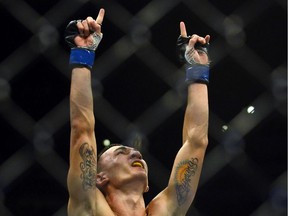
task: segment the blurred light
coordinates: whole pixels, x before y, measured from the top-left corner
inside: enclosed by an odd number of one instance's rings
[[[52,26],[50,25],[46,25],[42,27],[41,27],[39,31],[39,37],[41,42],[44,46],[48,46],[57,42],[58,38],[58,33],[56,29]]]
[[[252,114],[256,111],[255,110],[254,106],[249,106],[247,109],[247,113]]]
[[[58,41],[59,37],[59,34],[56,28],[53,26],[49,24],[44,20],[39,20],[39,27],[37,36],[36,40],[31,40],[31,48],[35,50],[37,52],[42,52],[44,51],[51,46],[56,45]]]
[[[236,47],[241,47],[245,44],[246,36],[244,31],[243,30],[243,21],[241,17],[234,15],[233,15],[226,18],[223,23],[225,31],[225,36],[227,41],[231,46]]]
[[[226,132],[228,130],[228,126],[227,125],[223,125],[222,128],[222,132]]]
[[[110,141],[109,139],[105,139],[103,142],[103,145],[107,147],[108,146],[109,146],[111,142]]]
[[[150,40],[151,36],[151,33],[149,28],[145,25],[144,24],[137,21],[135,21],[132,25],[130,30],[131,32],[131,38],[133,43],[137,45],[141,45],[146,43],[146,42]]]

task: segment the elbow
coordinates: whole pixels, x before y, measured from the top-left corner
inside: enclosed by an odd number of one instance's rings
[[[85,133],[89,134],[94,132],[95,124],[94,118],[90,119],[92,120],[75,119],[72,119],[71,122],[71,131],[75,133],[73,134],[80,134],[78,135]]]
[[[205,131],[201,131],[193,130],[192,132],[191,130],[189,134],[188,132],[187,140],[184,140],[184,142],[188,143],[194,147],[195,148],[199,148],[206,149],[208,145],[208,134],[206,130]]]
[[[199,142],[199,146],[201,146],[205,148],[207,148],[208,144],[208,137],[206,134],[206,136],[202,138]]]
[[[206,136],[204,137],[195,137],[188,140],[188,143],[194,147],[194,148],[199,149],[206,149],[208,145],[208,137]]]

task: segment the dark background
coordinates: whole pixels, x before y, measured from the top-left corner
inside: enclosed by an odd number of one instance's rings
[[[104,37],[96,53],[96,59],[93,71],[93,83],[97,138],[100,151],[104,139],[140,147],[150,168],[150,192],[144,196],[147,203],[166,186],[175,154],[181,145],[182,124],[185,105],[184,68],[178,63],[175,52],[175,43],[179,33],[179,21],[185,21],[190,34],[211,35],[210,56],[212,60],[209,93],[210,108],[209,145],[197,195],[187,215],[192,216],[283,216],[287,214],[287,70],[287,2],[283,0],[237,0],[229,1],[203,0],[199,1],[191,0],[118,1],[114,0],[0,0],[1,32],[0,72],[0,132],[1,136],[0,165],[0,216],[32,216],[65,215],[68,196],[66,186],[69,151],[69,103],[70,71],[68,65],[69,51],[63,40],[64,29],[69,21],[97,15],[99,8],[103,7],[107,10],[103,26]],[[255,107],[247,113],[249,106]]]

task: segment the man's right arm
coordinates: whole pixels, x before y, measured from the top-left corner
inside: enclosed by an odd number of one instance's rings
[[[72,72],[70,98],[70,118],[71,126],[70,149],[70,166],[68,174],[68,188],[70,196],[68,206],[68,215],[82,215],[82,213],[91,211],[91,212],[95,211],[95,204],[96,190],[95,186],[96,172],[96,141],[94,131],[94,127],[93,100],[91,86],[91,71],[84,67],[81,68],[74,68]]]
[[[71,48],[70,59],[70,64],[73,68],[72,70],[70,96],[70,122],[71,126],[70,149],[70,164],[67,181],[69,194],[68,215],[96,215],[96,199],[101,202],[104,198],[100,196],[101,192],[96,188],[97,154],[96,140],[94,131],[95,121],[93,110],[93,98],[91,84],[91,70],[94,60],[94,53],[102,38],[101,27],[104,16],[104,10],[100,9],[97,19],[95,20],[91,17],[81,21],[73,21],[68,24],[66,31],[66,41]]]

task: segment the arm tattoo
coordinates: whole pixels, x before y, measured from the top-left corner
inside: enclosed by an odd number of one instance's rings
[[[91,146],[90,147],[88,143],[83,143],[80,148],[79,150],[80,156],[81,156],[83,161],[80,164],[80,168],[82,172],[80,176],[80,177],[82,180],[82,186],[85,191],[89,189],[94,189],[96,185],[96,156],[95,152]]]
[[[198,164],[198,159],[196,158],[192,158],[189,160],[185,160],[180,162],[177,167],[176,169],[175,180],[175,186],[177,197],[179,207],[180,206],[185,203],[186,200],[191,188],[190,184],[191,182],[191,177],[194,176],[197,170]]]

